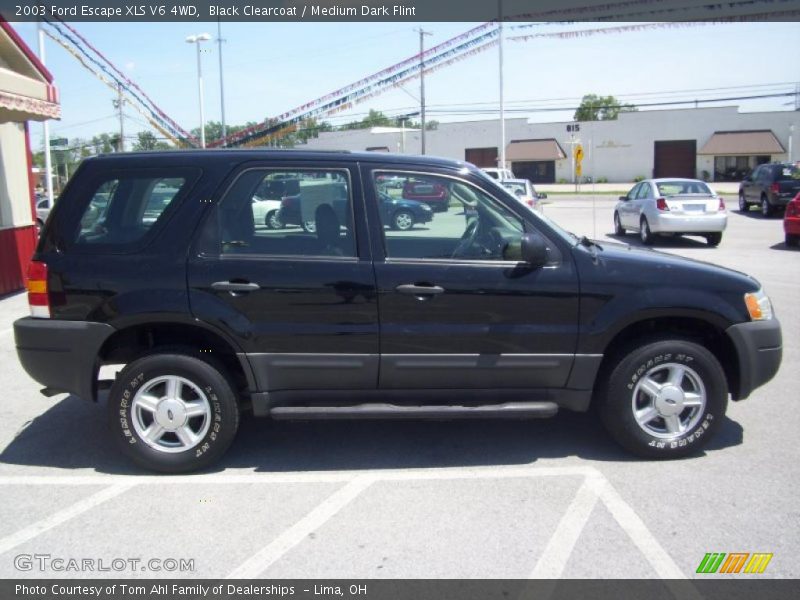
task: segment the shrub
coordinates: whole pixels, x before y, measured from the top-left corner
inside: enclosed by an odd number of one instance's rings
[[[600,177],[597,179],[597,183],[602,183],[600,184],[608,183],[608,178],[604,177]]]
[[[645,178],[644,176],[638,175],[640,176],[636,176],[633,181],[636,183],[643,181]]]

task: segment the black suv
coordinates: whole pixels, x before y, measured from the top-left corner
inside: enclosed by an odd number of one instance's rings
[[[670,255],[576,237],[527,207],[472,165],[448,160],[368,154],[225,150],[111,155],[84,160],[52,212],[30,267],[28,288],[32,316],[15,322],[16,345],[22,365],[49,395],[65,392],[93,401],[107,387],[110,428],[123,449],[139,464],[158,471],[179,472],[205,467],[219,458],[234,439],[242,410],[277,419],[390,418],[550,418],[560,409],[584,411],[593,403],[612,436],[627,449],[644,457],[671,458],[697,451],[721,425],[729,395],[740,400],[774,376],[781,362],[781,329],[758,282],[744,274]],[[423,227],[406,230],[392,228],[379,206],[381,192],[401,197],[403,189],[387,189],[380,181],[422,177],[446,188],[451,207]],[[252,197],[263,185],[296,178],[301,215],[316,224],[313,233],[296,226],[272,230],[254,219]],[[97,377],[102,365],[125,365],[112,382]],[[106,203],[102,214],[93,208],[100,198]]]
[[[760,165],[744,178],[739,187],[739,212],[748,212],[753,205],[759,206],[761,213],[764,217],[770,217],[778,210],[785,208],[788,203],[800,190],[800,168],[793,164],[787,163],[769,163]]]

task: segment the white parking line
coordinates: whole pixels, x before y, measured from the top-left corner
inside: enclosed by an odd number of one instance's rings
[[[374,479],[368,476],[358,476],[335,492],[305,516],[262,549],[231,572],[226,578],[233,579],[248,579],[257,577],[309,535],[322,526],[373,483]]]
[[[24,543],[45,532],[64,523],[73,518],[131,489],[135,484],[130,483],[126,484],[116,484],[105,488],[90,496],[48,516],[10,535],[0,539],[0,553],[3,553],[19,545]]]
[[[530,577],[536,579],[557,579],[561,577],[580,535],[586,525],[598,499],[597,491],[587,478],[580,487],[574,499],[567,509],[539,559]]]

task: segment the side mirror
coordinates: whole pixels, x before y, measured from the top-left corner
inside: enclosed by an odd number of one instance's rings
[[[547,247],[544,239],[539,233],[524,233],[521,237],[520,241],[521,247],[521,259],[533,267],[539,267],[544,266],[547,262]]]
[[[619,196],[619,200],[624,202],[629,200],[629,198],[626,194],[625,196]]]

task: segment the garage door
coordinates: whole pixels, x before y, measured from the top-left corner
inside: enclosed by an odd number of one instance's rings
[[[467,148],[465,151],[465,161],[471,163],[480,168],[496,168],[498,165],[498,151],[497,147],[487,147],[483,148]]]
[[[696,178],[696,140],[679,140],[675,141],[655,141],[654,178],[667,177],[673,177]]]

